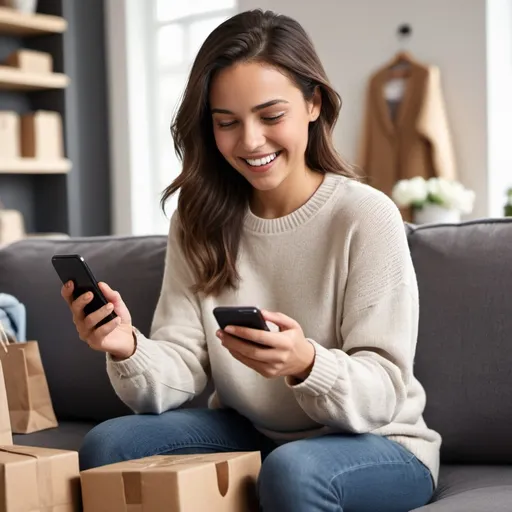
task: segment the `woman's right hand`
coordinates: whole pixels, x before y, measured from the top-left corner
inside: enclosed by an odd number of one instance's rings
[[[61,294],[68,304],[73,315],[73,321],[81,340],[86,342],[92,349],[109,353],[117,360],[127,359],[135,352],[136,346],[135,337],[131,321],[131,316],[119,293],[113,290],[104,281],[98,284],[109,304],[86,316],[83,308],[91,301],[93,296],[91,292],[83,294],[74,301],[73,296],[73,282],[68,282],[61,288]],[[112,312],[113,311],[119,316],[94,330],[95,325]]]

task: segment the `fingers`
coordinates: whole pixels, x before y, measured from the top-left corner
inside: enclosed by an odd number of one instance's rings
[[[131,316],[129,311],[120,294],[116,291],[111,288],[108,284],[104,282],[98,283],[100,289],[104,295],[106,299],[114,305],[114,310],[116,314],[120,317],[123,323],[131,323]]]
[[[100,289],[104,295],[107,300],[107,301],[111,302],[115,305],[117,302],[121,301],[121,297],[119,293],[113,290],[107,283],[103,282],[99,282],[98,285]]]
[[[88,315],[84,318],[84,325],[86,329],[92,331],[97,324],[107,316],[114,310],[114,306],[112,303],[108,303],[99,309]]]
[[[69,281],[63,285],[61,289],[61,295],[67,303],[70,307],[73,300],[73,293],[74,285],[72,281]]]
[[[232,352],[232,356],[240,362],[246,366],[252,369],[261,375],[266,378],[271,378],[278,377],[280,374],[279,367],[276,365],[272,365],[259,361],[252,359],[241,354],[236,352]]]
[[[269,350],[269,347],[255,344],[234,337],[219,330],[217,336],[221,339],[223,345],[234,355],[237,354],[258,362],[267,363],[275,363],[280,362],[280,352],[273,350]]]
[[[104,339],[120,325],[121,321],[120,317],[116,317],[105,324],[92,331],[85,341],[92,347],[97,348],[102,348],[98,346],[101,345]]]
[[[284,330],[294,329],[300,327],[298,323],[293,319],[282,313],[276,312],[271,312],[266,310],[262,310],[262,314],[265,320],[271,322],[275,324],[279,327],[281,331]]]
[[[77,299],[72,301],[70,305],[73,316],[75,323],[84,319],[85,314],[83,310],[86,305],[92,300],[93,296],[92,292],[86,292],[78,297]]]
[[[233,336],[269,347],[277,347],[281,346],[279,338],[274,335],[277,333],[244,327],[236,326],[228,326],[223,330],[227,333]]]

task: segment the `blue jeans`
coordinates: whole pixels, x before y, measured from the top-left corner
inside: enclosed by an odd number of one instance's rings
[[[80,465],[82,470],[116,462],[158,454],[186,454],[240,451],[261,451],[263,462],[258,482],[258,491],[261,509],[265,512],[406,512],[426,504],[432,496],[433,486],[430,472],[414,455],[397,443],[377,435],[332,435],[296,441],[279,446],[256,430],[248,420],[232,410],[181,409],[158,415],[135,415],[113,419],[100,424],[87,434],[80,452]]]

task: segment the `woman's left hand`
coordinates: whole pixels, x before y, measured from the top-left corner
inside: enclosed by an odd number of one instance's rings
[[[236,326],[229,326],[222,330],[217,331],[217,335],[222,343],[236,359],[265,377],[269,378],[283,376],[290,376],[300,380],[305,380],[312,369],[315,357],[315,350],[313,346],[305,337],[301,327],[295,320],[281,313],[261,311],[265,320],[273,323],[279,327],[280,332],[272,332]]]

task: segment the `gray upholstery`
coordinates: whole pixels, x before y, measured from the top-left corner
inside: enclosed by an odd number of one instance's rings
[[[14,434],[13,438],[13,442],[18,445],[52,447],[50,448],[69,450],[79,450],[84,436],[95,424],[94,422],[66,421],[59,421],[59,425],[57,428],[44,430],[27,435]]]
[[[443,436],[442,454],[444,462],[457,463],[473,462],[488,464],[512,463],[512,445],[510,438],[512,421],[512,221],[489,221],[463,224],[459,226],[421,226],[409,234],[409,242],[418,279],[420,298],[420,324],[415,373],[427,390],[426,420],[431,427],[441,432]]]
[[[441,477],[434,503],[417,510],[428,512],[512,511],[512,444],[510,440],[512,419],[512,219],[504,220],[485,220],[452,225],[406,227],[420,290],[420,323],[415,372],[427,391],[426,421],[443,435]],[[18,443],[78,449],[83,435],[93,423],[130,412],[112,391],[106,375],[104,356],[89,349],[78,339],[68,310],[60,296],[60,283],[50,263],[51,256],[56,253],[78,253],[84,256],[97,276],[121,292],[131,311],[134,322],[144,333],[148,333],[162,278],[166,241],[162,236],[110,237],[55,241],[25,240],[0,250],[0,292],[12,293],[27,306],[28,337],[39,341],[55,409],[60,422],[60,428],[26,436],[15,436]],[[203,405],[207,396],[206,392],[187,406]]]
[[[60,295],[61,283],[51,264],[51,255],[59,253],[77,253],[82,255],[92,269],[98,280],[105,280],[115,289],[119,290],[131,311],[134,323],[144,332],[148,331],[159,291],[165,253],[165,237],[144,237],[122,238],[118,237],[66,240],[26,240],[10,245],[0,251],[0,289],[17,297],[27,307],[27,339],[38,339],[56,414],[62,420],[98,421],[130,412],[116,396],[109,384],[105,370],[105,354],[91,351],[78,337],[68,308]]]
[[[434,502],[424,507],[419,508],[414,511],[416,512],[510,512],[512,508],[512,466],[456,466],[444,465],[441,470],[439,484],[435,496]]]

